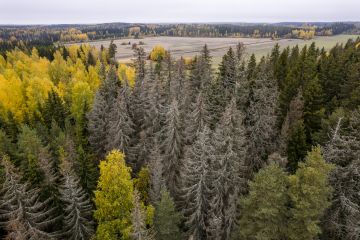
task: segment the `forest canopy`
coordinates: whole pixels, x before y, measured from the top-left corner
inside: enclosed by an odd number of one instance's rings
[[[135,239],[139,240],[166,239],[222,240],[233,239],[339,239],[352,240],[360,237],[360,175],[359,146],[360,142],[360,38],[336,45],[328,51],[319,48],[313,43],[301,48],[297,46],[282,48],[276,44],[269,55],[258,59],[253,55],[245,58],[246,48],[240,43],[227,51],[217,69],[213,68],[211,53],[205,44],[199,55],[186,62],[183,58],[175,59],[162,46],[157,46],[152,53],[147,53],[139,46],[135,46],[133,60],[131,64],[120,64],[115,60],[116,44],[97,49],[87,44],[66,46],[52,46],[43,53],[20,31],[16,36],[18,46],[6,49],[0,57],[0,184],[0,237],[7,239]],[[84,30],[97,33],[99,26],[72,26],[73,30],[65,32],[54,27],[44,34],[45,38],[69,41],[84,37]],[[319,35],[320,26],[301,32],[290,27],[290,34]],[[143,33],[144,27],[132,28],[131,34]],[[8,28],[0,34],[10,36],[15,29]],[[170,25],[161,30],[155,27],[152,31],[169,32]],[[211,32],[222,28],[203,25]],[[239,29],[253,26],[232,26]],[[267,33],[261,31],[255,32],[261,36]],[[38,31],[28,27],[28,31]]]

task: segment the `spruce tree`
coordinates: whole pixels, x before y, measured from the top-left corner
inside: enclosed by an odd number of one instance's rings
[[[235,85],[237,80],[237,76],[236,57],[234,52],[232,48],[230,47],[226,54],[224,55],[221,63],[219,67],[219,80],[221,85],[224,90],[223,96],[222,97],[226,99],[226,103],[230,100],[235,91]]]
[[[157,202],[160,198],[161,190],[163,186],[164,188],[163,168],[162,157],[160,151],[160,147],[155,139],[155,142],[153,146],[153,148],[149,157],[149,161],[150,183],[151,187],[150,188],[150,197],[153,203]]]
[[[202,49],[201,54],[200,56],[196,56],[192,62],[189,80],[190,85],[189,86],[189,90],[193,93],[191,94],[195,99],[195,97],[200,90],[202,90],[207,89],[212,80],[211,56],[208,48],[206,44]],[[190,101],[193,102],[194,98]]]
[[[10,160],[5,157],[2,161],[2,165],[4,169],[4,177],[5,179],[2,185],[0,204],[1,211],[0,216],[1,222],[5,227],[7,231],[6,239],[51,239],[53,235],[46,230],[58,219],[52,217],[55,209],[49,207],[49,198],[42,201],[39,198],[39,190],[35,188],[30,187],[29,183],[21,181],[21,177],[17,172]]]
[[[287,234],[288,208],[288,200],[287,189],[288,185],[286,173],[276,164],[272,164],[265,167],[259,171],[249,185],[249,194],[240,198],[240,214],[238,238],[241,239],[286,239]]]
[[[186,144],[190,145],[193,143],[198,132],[202,131],[205,126],[210,124],[210,118],[206,103],[206,99],[203,92],[201,90],[196,98],[196,102],[192,103],[190,107],[190,111],[186,119],[185,120],[186,124],[185,131]]]
[[[15,155],[16,145],[12,143],[10,137],[5,133],[3,129],[0,129],[0,143],[1,141],[0,150],[0,156],[7,155],[11,157],[15,157]]]
[[[44,104],[42,108],[42,114],[44,121],[45,125],[50,129],[53,120],[55,120],[59,126],[63,129],[65,126],[65,120],[68,115],[68,111],[65,106],[65,105],[60,97],[57,92],[53,89],[48,93],[48,97]]]
[[[289,172],[294,173],[296,170],[299,162],[304,160],[305,157],[308,149],[306,141],[306,136],[303,122],[302,121],[298,121],[293,127],[291,132],[287,146],[287,152],[288,160],[287,167],[289,171]]]
[[[317,139],[316,135],[321,127],[321,121],[325,115],[325,110],[323,106],[322,101],[323,94],[321,86],[319,83],[318,78],[313,78],[315,79],[308,80],[307,85],[306,85],[303,93],[304,95],[304,124],[307,136],[307,142],[313,145],[317,143],[319,139]]]
[[[247,68],[247,78],[248,80],[252,80],[252,79],[256,78],[256,58],[254,54],[252,54],[248,63]]]
[[[146,74],[146,54],[143,48],[136,48],[134,51],[134,55],[135,59],[133,60],[133,64],[135,68],[135,83],[133,88],[131,92],[130,100],[132,104],[130,104],[126,107],[130,110],[131,114],[129,114],[132,118],[135,125],[135,129],[140,132],[140,128],[143,123],[145,105],[147,100],[144,96],[144,92],[147,91],[146,87],[150,87],[146,83],[147,79],[145,78]],[[125,89],[128,88],[125,80]]]
[[[8,111],[5,118],[1,121],[1,126],[4,130],[6,134],[10,137],[11,142],[16,143],[17,137],[19,133],[20,129],[20,125],[16,120],[14,117],[14,114],[10,111]]]
[[[178,107],[178,103],[175,98],[167,109],[165,125],[163,131],[164,140],[163,144],[163,148],[164,156],[163,154],[164,175],[166,182],[166,184],[172,196],[176,196],[178,189],[180,186],[179,175],[183,165],[182,161],[184,140],[182,135],[183,131],[182,119],[181,118]]]
[[[279,85],[279,113],[280,111],[279,122],[281,123],[285,117],[287,112],[289,108],[289,104],[294,97],[299,91],[300,85],[300,81],[299,76],[301,76],[300,67],[302,62],[299,56],[300,55],[298,45],[292,48],[288,61],[289,68],[287,73],[283,80]]]
[[[236,45],[235,57],[236,56],[237,65],[240,66],[242,65],[246,51],[246,47],[245,47],[244,43],[240,42]]]
[[[212,113],[211,116],[211,126],[213,129],[221,117],[224,111],[227,104],[235,93],[235,87],[237,83],[238,73],[237,59],[233,50],[230,47],[227,53],[223,57],[219,67],[219,71],[217,79],[211,83],[211,84],[207,89],[208,98],[207,102],[208,106],[208,111]]]
[[[273,152],[276,145],[275,142],[277,134],[277,130],[276,126],[277,122],[277,108],[278,90],[275,81],[268,70],[269,64],[264,58],[259,64],[257,72],[257,76],[256,80],[253,80],[250,89],[248,97],[247,106],[245,110],[245,123],[249,144],[249,149],[247,163],[250,171],[259,169],[263,164],[269,154]]]
[[[246,132],[243,123],[243,117],[237,108],[235,98],[233,98],[228,105],[216,129],[215,136],[214,134],[215,142],[216,154],[219,160],[217,168],[218,174],[215,186],[216,197],[214,197],[214,206],[213,208],[219,211],[218,215],[220,227],[219,226],[218,233],[221,239],[229,239],[231,231],[234,228],[237,210],[237,200],[240,193],[245,191],[245,183],[244,179],[246,171],[245,167],[246,153],[247,149],[246,142]]]
[[[146,70],[146,54],[143,48],[141,47],[134,49],[134,58],[135,56],[134,64],[136,72],[136,81],[141,81],[145,78]]]
[[[76,160],[74,164],[74,168],[76,173],[79,177],[81,182],[82,187],[89,193],[92,193],[96,186],[96,181],[98,177],[98,172],[97,168],[95,164],[95,156],[89,150],[85,149],[81,145],[76,149],[77,155]]]
[[[165,240],[169,239],[178,240],[184,239],[182,237],[182,233],[180,229],[181,220],[181,215],[177,211],[173,200],[168,191],[164,187],[161,191],[161,194],[159,202],[157,202],[155,210],[154,222],[154,226],[157,234],[156,235],[158,240]]]
[[[135,240],[151,240],[153,239],[150,231],[146,227],[146,214],[141,203],[139,194],[135,188],[134,193],[134,207],[132,213],[132,225],[131,238]]]
[[[43,173],[40,167],[40,153],[43,149],[42,143],[35,130],[32,129],[25,125],[21,127],[21,132],[18,137],[18,143],[17,141],[19,155],[20,159],[20,168],[24,174],[24,178],[31,183],[39,186],[43,179]],[[56,166],[51,166],[54,167]]]
[[[93,207],[89,197],[82,187],[79,179],[76,175],[73,169],[72,163],[67,160],[68,159],[63,159],[61,166],[61,173],[63,177],[62,182],[60,188],[61,199],[65,205],[64,209],[63,232],[58,237],[75,240],[83,240],[90,239],[94,232],[94,223],[92,219],[92,215]]]
[[[113,43],[113,41],[112,39],[109,45],[108,54],[108,58],[109,56],[108,62],[111,63],[115,61],[115,58],[117,50],[117,45]]]
[[[134,124],[130,117],[127,99],[127,95],[128,87],[125,85],[114,101],[113,106],[109,115],[109,122],[107,134],[107,144],[105,148],[108,152],[114,149],[117,149],[127,154],[130,144],[130,139],[134,131]]]
[[[117,78],[115,69],[112,67],[109,72],[106,79],[97,91],[92,109],[88,114],[88,119],[89,141],[94,151],[98,157],[102,158],[106,153],[107,136],[110,120],[110,113],[113,108],[113,104],[118,94],[119,90],[119,82]]]
[[[360,153],[359,142],[359,122],[360,117],[359,110],[354,110],[350,116],[350,123],[348,127],[346,127],[346,119],[343,117],[339,117],[335,126],[331,133],[331,137],[329,141],[324,147],[324,157],[329,162],[335,164],[335,168],[330,177],[330,183],[334,190],[331,207],[327,211],[323,221],[324,223],[324,236],[335,236],[344,239],[353,239],[360,234],[359,230],[359,222],[360,216],[359,212],[360,208],[360,202],[357,197],[360,191],[359,179],[360,179],[359,171],[360,167],[360,162],[358,158]]]
[[[195,239],[206,239],[210,236],[208,227],[211,213],[215,209],[211,209],[212,201],[211,197],[214,191],[212,186],[215,175],[212,168],[213,168],[215,160],[215,150],[212,143],[209,128],[205,127],[198,135],[197,139],[192,146],[186,153],[185,158],[184,181],[182,190],[184,194],[184,214],[187,220],[186,223],[189,229],[189,234]]]
[[[183,108],[186,93],[185,88],[186,75],[185,62],[183,58],[180,58],[175,64],[174,69],[175,67],[174,76],[171,81],[170,84],[170,96],[171,98],[175,98],[179,101],[180,108]]]
[[[304,102],[303,101],[302,93],[300,90],[298,93],[291,101],[288,108],[285,119],[283,120],[280,132],[279,141],[279,150],[281,154],[285,155],[287,148],[288,143],[291,133],[293,130],[295,125],[300,121],[302,121],[303,115]],[[279,124],[282,120],[280,115],[279,119]]]
[[[289,195],[292,207],[290,211],[291,217],[289,224],[289,233],[288,238],[292,240],[303,239],[314,239],[321,233],[321,229],[319,225],[320,221],[324,214],[326,209],[331,205],[331,197],[332,189],[328,181],[329,175],[333,167],[331,164],[326,163],[322,155],[320,147],[313,147],[312,151],[308,153],[305,162],[300,163],[295,175],[289,176]]]

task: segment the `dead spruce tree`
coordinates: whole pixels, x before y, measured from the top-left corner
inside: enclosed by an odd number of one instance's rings
[[[131,235],[132,239],[137,240],[155,240],[154,235],[152,229],[147,229],[146,222],[146,213],[142,205],[138,191],[135,188],[134,195],[134,207],[132,211],[132,231]]]
[[[206,99],[204,96],[203,91],[200,91],[197,96],[196,98],[196,102],[192,103],[190,107],[190,111],[186,119],[185,118],[186,124],[185,131],[186,145],[191,145],[195,140],[196,135],[197,137],[198,132],[202,131],[204,127],[210,123],[210,119],[209,114],[206,107]]]
[[[208,88],[212,80],[212,79],[211,56],[208,48],[205,44],[201,52],[200,56],[196,56],[192,62],[188,82],[189,82],[187,91],[190,95],[189,96],[189,102],[195,102],[195,97],[196,99],[197,93],[201,90],[205,91],[204,90]]]
[[[184,142],[182,133],[183,133],[182,119],[181,119],[178,107],[178,103],[176,99],[173,99],[171,104],[167,108],[165,125],[162,133],[164,140],[162,148],[163,148],[163,162],[166,185],[173,197],[175,197],[177,193],[180,186],[179,175],[183,165],[182,161],[183,153],[183,142]]]
[[[134,123],[135,123],[136,129],[140,129],[144,115],[144,110],[145,100],[143,97],[143,93],[146,89],[145,90],[146,76],[146,54],[143,48],[139,47],[134,50],[134,57],[133,64],[135,68],[135,83],[133,88],[131,92],[130,100],[132,104],[129,105],[129,109]],[[125,83],[128,81],[124,81]],[[126,78],[126,76],[123,77]]]
[[[40,200],[39,195],[39,189],[31,189],[28,183],[21,183],[21,177],[17,172],[15,168],[7,157],[3,157],[2,163],[4,170],[4,175],[5,179],[2,185],[0,203],[0,219],[1,223],[5,228],[7,232],[6,239],[38,239],[40,240],[53,239],[53,235],[45,230],[54,223],[57,219],[52,217],[56,208],[48,208],[50,199],[43,201]]]
[[[150,154],[149,157],[150,158],[148,166],[149,166],[150,178],[150,185],[151,187],[149,191],[150,197],[153,203],[154,203],[160,200],[159,197],[160,199],[161,190],[164,185],[163,174],[163,169],[162,158],[159,143],[158,145],[156,138],[155,141],[153,145],[153,149],[152,149]]]
[[[114,149],[118,149],[127,155],[131,138],[134,132],[134,124],[130,116],[128,104],[129,88],[125,82],[121,90],[116,99],[114,99],[113,106],[109,115],[109,127],[108,129],[106,150],[108,152]]]
[[[90,198],[83,188],[81,187],[80,180],[76,175],[73,169],[72,163],[66,159],[63,159],[60,171],[63,177],[62,182],[60,188],[61,199],[64,204],[64,209],[63,230],[59,235],[58,233],[58,238],[73,240],[85,240],[90,239],[94,232],[94,223],[92,219],[92,215],[93,207],[91,203]]]
[[[324,236],[337,236],[344,240],[356,239],[360,239],[360,202],[359,198],[360,190],[360,133],[360,110],[358,109],[351,114],[349,127],[347,128],[342,126],[345,122],[343,117],[339,118],[335,127],[333,130],[331,139],[324,148],[324,156],[327,161],[336,165],[335,169],[330,176],[330,182],[334,190],[332,204],[328,210],[324,218]]]
[[[216,172],[218,173],[215,183],[215,192],[214,209],[218,210],[217,218],[221,220],[219,221],[220,227],[220,239],[229,239],[231,231],[234,227],[237,214],[236,208],[239,195],[245,188],[245,181],[244,177],[246,172],[245,165],[247,147],[246,146],[246,132],[243,123],[243,116],[237,108],[235,97],[229,103],[217,127],[214,135],[217,160]]]
[[[117,77],[115,68],[113,66],[109,71],[107,77],[100,87],[96,93],[93,106],[91,111],[87,114],[88,120],[89,140],[90,144],[95,152],[99,158],[103,158],[106,153],[107,137],[110,120],[110,113],[112,109],[114,101],[118,95],[119,89],[119,81]]]
[[[154,139],[159,137],[160,127],[163,123],[163,116],[164,106],[162,100],[162,87],[161,82],[158,78],[157,74],[153,70],[152,64],[150,64],[149,74],[144,78],[142,90],[140,94],[142,103],[143,114],[143,118],[141,120],[141,126],[136,126],[135,136],[132,140],[129,159],[130,157],[131,162],[135,168],[135,172],[139,170],[143,165],[149,162],[148,157],[150,153],[154,143]]]
[[[211,138],[211,133],[208,127],[205,127],[202,131],[198,133],[197,139],[191,147],[187,151],[185,155],[185,166],[183,178],[183,186],[182,190],[184,198],[184,208],[183,206],[184,215],[187,219],[186,224],[189,229],[189,234],[196,240],[210,239],[213,228],[208,225],[216,222],[210,222],[210,218],[214,216],[212,206],[212,201],[213,189],[212,185],[216,174],[213,170],[213,166],[215,161],[215,150]]]
[[[184,102],[185,91],[186,71],[185,66],[185,62],[183,58],[179,58],[181,59],[177,60],[174,66],[175,70],[174,72],[174,76],[171,80],[170,85],[170,94],[171,98],[174,98],[178,100],[180,107],[183,107]]]

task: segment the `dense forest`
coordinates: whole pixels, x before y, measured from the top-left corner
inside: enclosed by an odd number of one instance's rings
[[[345,33],[349,34],[354,33],[359,33],[359,27],[356,23],[346,22],[320,23],[295,23],[257,24],[242,23],[202,24],[142,24],[120,23],[109,23],[89,25],[32,25],[26,26],[6,25],[0,26],[0,49],[2,44],[15,41],[36,42],[42,41],[46,43],[53,42],[84,42],[90,40],[109,39],[130,37],[139,38],[147,36],[167,36],[190,37],[253,37],[258,38],[262,37],[275,39],[280,38],[312,39],[315,36],[330,36]]]
[[[240,43],[226,52],[218,69],[213,69],[211,53],[205,45],[200,55],[189,61],[174,58],[164,50],[156,49],[148,54],[140,47],[134,49],[134,59],[131,65],[118,64],[115,59],[116,44],[99,50],[87,45],[54,48],[47,54],[41,55],[37,46],[28,45],[23,49],[16,46],[0,57],[0,236],[6,239],[106,239],[167,240],[171,239],[216,240],[238,239],[311,240],[316,239],[349,240],[360,239],[360,37],[326,51],[313,44],[306,46],[280,49],[276,44],[268,56],[256,60],[254,55],[245,59],[246,48]]]

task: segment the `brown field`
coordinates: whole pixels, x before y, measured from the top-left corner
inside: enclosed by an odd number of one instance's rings
[[[180,56],[187,57],[192,57],[199,53],[202,47],[207,44],[213,57],[214,64],[218,64],[221,60],[222,57],[229,47],[234,46],[240,42],[244,43],[246,47],[248,55],[254,53],[257,58],[268,54],[275,43],[279,43],[281,47],[294,46],[297,44],[301,47],[307,44],[311,44],[312,41],[316,42],[317,46],[321,48],[329,49],[337,43],[345,43],[350,38],[356,38],[356,35],[336,35],[338,36],[324,37],[316,37],[315,39],[308,41],[297,39],[285,39],[273,40],[265,38],[201,38],[179,37],[148,37],[141,39],[118,39],[113,41],[117,46],[117,58],[119,62],[129,62],[133,56],[133,51],[131,47],[132,44],[141,41],[146,43],[142,46],[148,54],[155,45],[161,45],[170,52],[175,58],[179,58]],[[110,41],[108,39],[103,41],[99,41],[89,42],[90,45],[93,45],[99,48],[102,44],[107,47]],[[122,43],[127,43],[126,45],[122,45]]]

